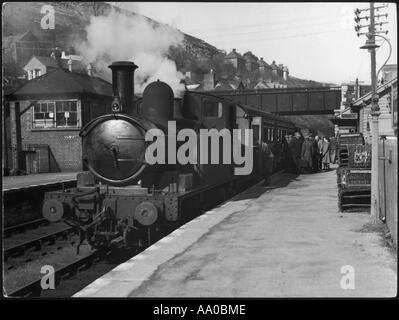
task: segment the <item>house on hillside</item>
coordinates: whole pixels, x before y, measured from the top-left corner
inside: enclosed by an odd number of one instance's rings
[[[271,81],[272,69],[269,64],[266,63],[262,57],[258,62],[259,68],[259,73],[262,79],[262,80]]]
[[[283,77],[284,81],[288,81],[289,74],[289,70],[287,66],[283,66],[283,71],[282,69],[283,73]]]
[[[45,74],[55,69],[60,67],[67,70],[75,72],[85,72],[86,69],[83,63],[79,60],[72,60],[72,58],[66,59],[62,59],[58,60],[49,56],[32,56],[30,60],[24,65],[23,69],[27,75],[27,79],[31,80],[37,77]]]
[[[254,71],[259,69],[258,59],[251,51],[247,51],[249,52],[244,53],[243,57],[245,61],[245,66],[247,71],[249,72]]]
[[[261,79],[260,81],[256,83],[256,84],[253,88],[253,89],[258,90],[265,89],[282,88],[287,88],[287,86],[286,84],[282,84],[278,82],[276,82],[266,81]]]
[[[236,49],[233,49],[224,59],[230,63],[239,71],[244,71],[246,62],[242,55],[237,52]]]
[[[82,144],[79,135],[80,129],[93,118],[109,112],[112,98],[112,88],[111,84],[99,78],[66,70],[62,68],[53,68],[46,73],[33,79],[14,92],[6,96],[9,113],[8,126],[9,126],[8,139],[3,141],[3,149],[5,145],[10,154],[8,168],[12,170],[20,170],[30,173],[61,171],[81,171],[84,167],[82,157]]]
[[[13,36],[7,36],[2,39],[3,58],[10,58],[20,66],[23,66],[31,57],[35,55],[40,56],[49,56],[51,49],[50,51],[51,43],[46,43],[40,42],[36,36],[30,31]]]

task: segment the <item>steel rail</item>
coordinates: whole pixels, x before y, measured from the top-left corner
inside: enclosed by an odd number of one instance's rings
[[[48,225],[49,223],[48,221],[42,218],[34,220],[8,227],[3,229],[3,235],[5,238],[10,236],[13,234],[17,233],[21,233],[29,229],[34,229],[42,225]]]
[[[47,243],[51,245],[55,243],[57,239],[61,237],[65,239],[67,235],[75,231],[75,229],[71,227],[66,227],[50,234],[26,241],[27,242],[20,243],[13,246],[7,247],[4,248],[4,261],[7,261],[9,257],[14,257],[19,256],[25,254],[26,251],[31,248],[35,248],[36,250],[40,250],[43,246],[43,245]]]

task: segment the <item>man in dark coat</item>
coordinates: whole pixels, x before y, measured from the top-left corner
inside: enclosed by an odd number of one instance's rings
[[[289,147],[292,159],[294,164],[293,173],[300,173],[301,171],[301,155],[302,147],[301,136],[299,132],[295,132],[294,137],[290,142]]]
[[[308,135],[305,139],[305,140],[302,145],[302,157],[303,165],[306,171],[309,172],[312,170],[313,150],[313,143]]]
[[[331,163],[335,164],[336,160],[337,144],[336,139],[335,137],[331,137],[330,140],[330,159]]]
[[[274,155],[269,144],[265,142],[262,142],[261,147],[262,154],[263,160],[263,168],[264,184],[262,185],[266,186],[270,185],[271,181],[271,177],[273,169],[273,165]]]

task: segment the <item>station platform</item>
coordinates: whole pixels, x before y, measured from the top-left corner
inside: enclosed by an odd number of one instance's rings
[[[76,297],[286,297],[394,297],[397,292],[397,263],[395,254],[383,244],[380,234],[364,228],[369,220],[369,212],[340,213],[338,209],[336,171],[332,171],[298,176],[282,173],[273,176],[271,186],[267,187],[257,184],[223,204],[191,221],[131,259],[120,265],[73,296]]]
[[[75,182],[78,172],[60,172],[56,173],[46,173],[34,174],[18,176],[2,176],[2,188],[4,193],[8,193],[30,189],[40,187],[49,186],[47,187],[59,185],[61,186],[64,183],[68,183]]]

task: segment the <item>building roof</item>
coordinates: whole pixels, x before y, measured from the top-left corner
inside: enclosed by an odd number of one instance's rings
[[[258,89],[265,89],[274,88],[274,84],[270,82],[268,82],[264,80],[261,80],[257,82],[253,88],[253,89],[257,90]]]
[[[36,56],[36,55],[31,57],[31,59],[27,62],[23,68],[23,69],[35,58],[47,67],[57,68],[59,67],[56,60],[53,58],[45,56]],[[78,71],[85,71],[86,73],[86,67],[83,63],[83,62],[77,60],[73,60],[72,68],[74,68],[71,70]],[[68,69],[68,60],[70,59],[61,59],[61,67],[64,69]]]
[[[263,60],[263,56],[258,62],[259,66],[269,67],[267,66],[270,66]]]
[[[369,92],[353,102],[351,109],[354,107],[354,109],[358,109],[362,107],[363,104],[368,104],[371,100],[371,92]],[[397,77],[381,85],[377,88],[377,93],[379,96],[383,95],[385,91],[395,83],[397,82]]]
[[[23,98],[30,99],[30,97],[34,97],[58,94],[91,94],[103,96],[112,96],[112,85],[108,82],[100,78],[78,73],[68,71],[60,68],[57,68],[41,76],[31,80],[15,91],[9,96],[9,100],[22,100]]]
[[[258,62],[258,58],[250,51],[249,51],[245,53],[244,54],[243,56],[244,58],[247,62],[257,63]]]
[[[219,80],[215,86],[214,90],[221,91],[231,91],[235,89],[229,83],[224,80]]]
[[[58,67],[57,62],[56,60],[50,57],[42,56],[32,56],[30,60],[27,62],[25,66],[29,63],[30,63],[32,59],[36,58],[38,60],[44,65],[48,67],[54,67],[54,68]],[[62,66],[63,67],[67,67],[67,61],[63,59],[61,60]]]
[[[237,52],[236,49],[234,49],[224,58],[227,59],[244,59],[242,55]]]
[[[274,59],[272,63],[270,66],[273,70],[277,70],[278,68],[278,67],[275,62]]]
[[[20,34],[9,36],[10,40],[11,38],[13,42],[21,41],[26,38],[30,39],[32,39],[27,41],[39,41],[35,35],[29,30],[25,32]]]

